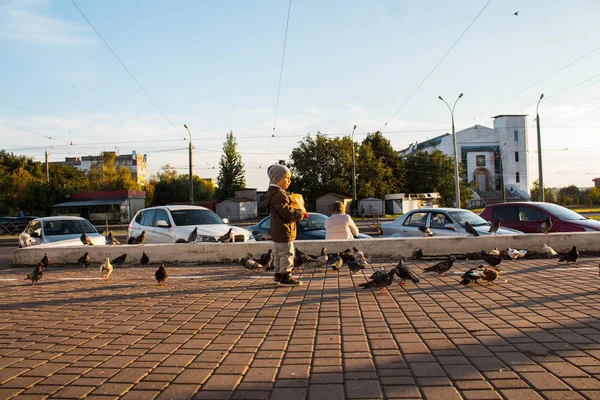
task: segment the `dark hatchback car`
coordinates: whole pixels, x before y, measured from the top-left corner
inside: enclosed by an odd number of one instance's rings
[[[326,237],[326,231],[324,225],[329,217],[320,213],[308,212],[308,219],[304,219],[296,223],[297,231],[297,235],[296,240],[324,240]],[[264,237],[268,239],[270,230],[270,217],[266,217],[258,223],[247,228],[254,236],[256,240],[260,240]],[[359,233],[358,239],[370,239],[371,237],[365,234]]]
[[[514,202],[488,205],[479,215],[490,222],[502,218],[502,226],[519,230],[525,233],[535,233],[542,223],[547,217],[551,217],[553,225],[550,232],[591,232],[600,231],[600,221],[591,220],[569,209],[552,203],[532,202]]]

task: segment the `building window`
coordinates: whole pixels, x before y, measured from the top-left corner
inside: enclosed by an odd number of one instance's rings
[[[519,137],[518,132],[518,131],[515,130],[514,133],[514,141],[518,141],[518,135]]]
[[[485,155],[477,155],[476,158],[476,164],[478,167],[487,165],[486,164],[485,157]]]
[[[519,183],[520,183],[520,173],[518,172],[516,172],[516,182]]]
[[[515,152],[515,162],[519,162],[519,152]]]

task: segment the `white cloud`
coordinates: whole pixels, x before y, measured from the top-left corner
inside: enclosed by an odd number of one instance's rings
[[[0,39],[25,41],[46,42],[60,44],[74,44],[82,42],[82,37],[83,25],[67,22],[52,16],[48,10],[49,6],[47,0],[0,0]]]

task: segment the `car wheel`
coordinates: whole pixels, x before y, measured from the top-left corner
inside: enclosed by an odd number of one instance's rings
[[[175,242],[176,244],[187,243],[187,241],[182,239],[179,239]]]

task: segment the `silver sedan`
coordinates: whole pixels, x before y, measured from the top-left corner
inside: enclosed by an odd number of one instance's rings
[[[433,236],[467,236],[471,235],[465,230],[465,222],[469,222],[481,236],[488,235],[491,224],[476,214],[468,210],[452,208],[424,208],[410,211],[391,222],[381,223],[381,231],[383,237],[423,237],[426,235],[421,231],[428,227]],[[496,233],[501,235],[506,234],[512,235],[517,234],[522,234],[522,232],[512,229],[501,227]]]

